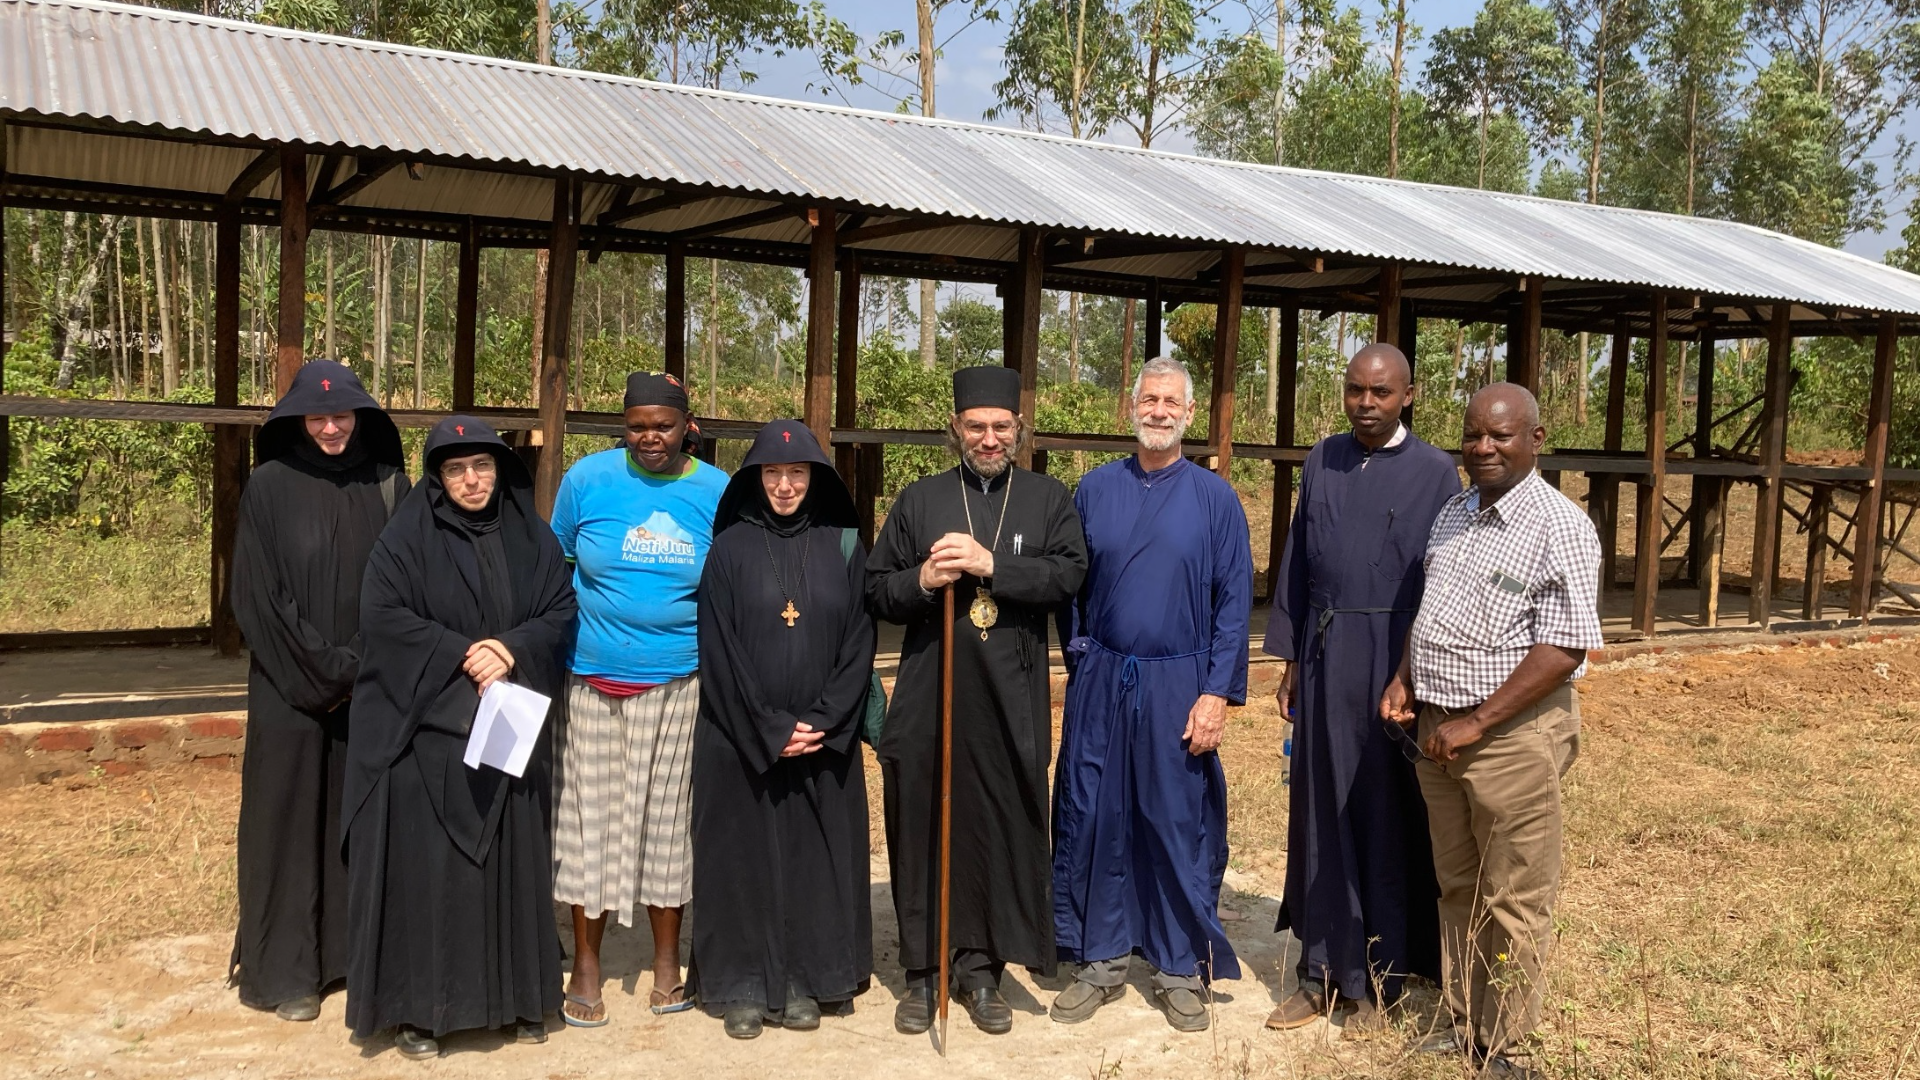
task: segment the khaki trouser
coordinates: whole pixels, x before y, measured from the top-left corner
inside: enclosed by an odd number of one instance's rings
[[[1422,758],[1416,769],[1426,805],[1436,873],[1441,892],[1439,907],[1445,999],[1456,1023],[1485,1051],[1498,1054],[1514,1047],[1537,1027],[1541,1001],[1541,971],[1551,945],[1551,916],[1561,873],[1562,813],[1561,780],[1578,754],[1579,714],[1577,694],[1570,683],[1553,692],[1537,706],[1492,729],[1446,765]],[[1470,712],[1426,705],[1419,715],[1418,736],[1422,744],[1439,724]]]

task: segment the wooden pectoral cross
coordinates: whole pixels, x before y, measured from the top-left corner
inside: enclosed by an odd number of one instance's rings
[[[795,622],[799,616],[799,613],[790,599],[786,603],[785,609],[777,616],[785,620],[787,627],[792,628],[795,624]]]

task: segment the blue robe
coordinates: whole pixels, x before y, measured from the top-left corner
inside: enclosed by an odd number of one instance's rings
[[[1220,925],[1217,905],[1227,858],[1225,780],[1217,753],[1191,755],[1182,736],[1191,709],[1203,692],[1245,704],[1252,584],[1248,528],[1238,496],[1223,479],[1184,460],[1149,475],[1130,457],[1087,473],[1074,498],[1087,538],[1090,570],[1066,620],[1069,678],[1054,793],[1054,899],[1056,940],[1061,959],[1082,963],[1139,954],[1165,974],[1238,979],[1240,967]]]
[[[1303,469],[1299,501],[1279,572],[1265,651],[1298,663],[1287,870],[1277,930],[1291,929],[1304,945],[1300,972],[1329,982],[1346,999],[1375,997],[1375,977],[1386,1002],[1396,998],[1405,974],[1438,977],[1437,895],[1423,801],[1413,766],[1414,744],[1378,716],[1379,697],[1399,662],[1424,583],[1423,562],[1428,532],[1443,503],[1461,488],[1451,457],[1410,434],[1400,445],[1369,453],[1350,433],[1323,439],[1310,453]]]

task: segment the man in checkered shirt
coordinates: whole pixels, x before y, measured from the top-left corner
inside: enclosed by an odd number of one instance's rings
[[[1404,659],[1381,699],[1382,717],[1412,727],[1426,757],[1416,767],[1428,813],[1440,898],[1444,990],[1455,1028],[1429,1041],[1428,1049],[1464,1051],[1493,1075],[1526,1075],[1508,1056],[1524,1053],[1540,1009],[1540,970],[1551,939],[1551,913],[1560,877],[1562,830],[1561,780],[1577,754],[1580,715],[1572,680],[1583,672],[1587,651],[1603,645],[1596,604],[1600,546],[1589,517],[1534,471],[1545,437],[1534,396],[1521,386],[1498,382],[1476,393],[1467,408],[1462,439],[1463,464],[1473,485],[1444,505],[1431,530],[1425,559],[1426,585]]]

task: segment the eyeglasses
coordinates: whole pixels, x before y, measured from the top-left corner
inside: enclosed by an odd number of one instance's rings
[[[470,472],[478,478],[491,478],[497,473],[497,463],[490,457],[478,461],[464,463],[451,463],[443,465],[440,469],[440,475],[443,481],[451,482],[459,479],[464,475]]]

